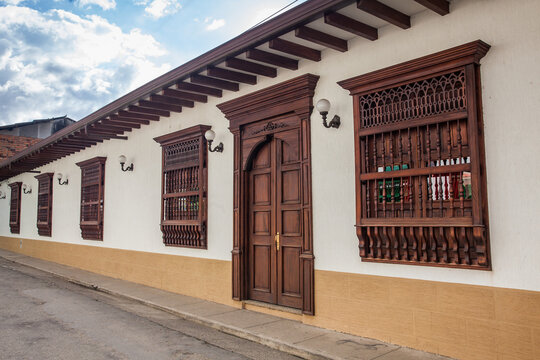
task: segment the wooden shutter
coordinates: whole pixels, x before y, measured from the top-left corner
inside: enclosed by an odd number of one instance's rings
[[[37,222],[38,234],[44,236],[51,236],[52,228],[52,208],[53,186],[53,177],[54,173],[45,173],[34,177],[38,180],[38,193],[37,216]]]
[[[104,203],[104,191],[105,165],[106,157],[96,157],[76,164],[81,168],[81,198],[80,221],[81,234],[83,239],[94,240],[103,240],[103,225]]]
[[[489,49],[488,45],[479,41],[339,83],[354,95],[355,125],[357,216],[357,232],[359,239],[360,256],[366,261],[387,262],[489,269],[487,198],[484,157],[483,127],[480,104],[479,61]]]
[[[11,233],[18,234],[20,233],[20,223],[21,201],[21,194],[22,182],[17,182],[9,184],[11,189],[10,206],[10,227]]]
[[[153,139],[162,145],[162,189],[161,224],[164,245],[207,249],[206,227],[207,217],[207,144],[203,134],[211,127],[199,125]]]

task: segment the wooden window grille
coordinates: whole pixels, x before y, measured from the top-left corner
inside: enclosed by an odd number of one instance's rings
[[[490,269],[488,233],[487,198],[484,153],[483,126],[481,108],[479,60],[487,53],[489,45],[478,41],[409,62],[340,82],[353,95],[355,110],[355,126],[357,218],[357,230],[361,258],[366,261],[402,263],[485,269]]]
[[[35,176],[38,181],[38,193],[37,216],[37,222],[38,234],[42,236],[51,236],[52,230],[52,212],[53,190],[53,177],[54,173],[46,173]]]
[[[162,145],[162,190],[161,213],[161,227],[164,245],[173,246],[207,249],[207,144],[204,134],[211,127],[199,125],[153,139]]]
[[[81,168],[81,197],[80,220],[81,235],[83,239],[92,240],[103,240],[104,197],[105,163],[107,157],[96,157],[76,164]]]
[[[10,215],[9,219],[10,229],[11,233],[18,234],[20,233],[20,223],[21,201],[21,196],[22,182],[17,182],[9,184],[11,189],[10,206]]]

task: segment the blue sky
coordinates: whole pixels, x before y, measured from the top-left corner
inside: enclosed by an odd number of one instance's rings
[[[77,120],[85,116],[135,88],[236,36],[293,1],[288,0],[49,0],[0,0],[0,114],[0,125],[65,115]],[[305,0],[298,0],[294,7]]]

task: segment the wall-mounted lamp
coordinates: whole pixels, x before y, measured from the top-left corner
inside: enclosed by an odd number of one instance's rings
[[[23,188],[23,193],[26,194],[30,194],[32,191],[32,189],[30,185],[24,184],[23,183],[22,190]]]
[[[204,136],[208,142],[208,148],[210,152],[223,152],[224,147],[222,142],[221,142],[213,149],[211,148],[213,140],[215,139],[215,132],[211,129],[206,131]]]
[[[330,122],[331,123],[327,123],[327,115],[330,109],[331,105],[331,103],[326,99],[320,99],[316,104],[316,108],[322,116],[323,120],[323,124],[326,128],[330,128],[332,127],[337,129],[340,125],[340,117],[337,115],[334,116]]]
[[[126,160],[126,156],[122,155],[121,154],[118,158],[118,160],[121,166],[121,170],[125,172],[126,171],[133,171],[134,166],[132,162],[128,167],[124,167],[125,164],[127,159]]]
[[[67,174],[64,178],[64,181],[62,181],[63,175],[62,173],[57,173],[57,178],[59,185],[67,185],[68,183],[68,179]]]
[[[5,199],[6,197],[6,193],[0,190],[0,199]]]

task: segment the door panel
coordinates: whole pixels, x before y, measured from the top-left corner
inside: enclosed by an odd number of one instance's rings
[[[249,246],[250,252],[249,297],[253,299],[302,309],[301,263],[300,258],[303,234],[300,147],[300,139],[299,128],[275,133],[266,144],[262,145],[253,158],[249,175],[250,202],[249,207]],[[279,232],[280,241],[279,250],[274,236]]]
[[[251,299],[273,303],[277,301],[276,290],[276,278],[274,241],[275,227],[275,208],[273,199],[275,195],[273,184],[275,161],[272,155],[272,143],[267,143],[262,146],[252,160],[252,169],[249,175],[249,225],[249,295]]]

